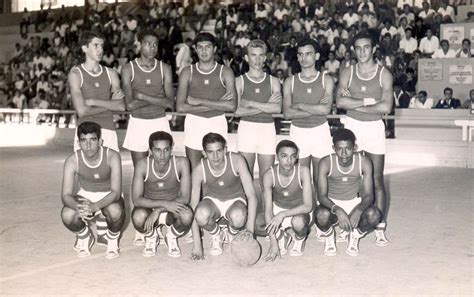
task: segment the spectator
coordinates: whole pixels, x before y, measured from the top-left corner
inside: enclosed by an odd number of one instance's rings
[[[411,6],[410,6],[407,4],[406,3],[403,7],[403,11],[399,16],[398,21],[399,19],[399,25],[402,18],[406,18],[408,24],[415,21],[415,15],[411,10]]]
[[[460,107],[461,103],[459,99],[452,98],[453,94],[453,89],[447,86],[444,90],[444,94],[445,98],[444,99],[440,99],[434,108],[439,109],[456,109]]]
[[[467,109],[469,109],[474,110],[474,89],[471,89],[469,93],[470,98],[468,99],[463,103],[462,108]]]
[[[410,103],[410,96],[404,91],[402,87],[399,83],[395,83],[393,86],[393,94],[395,106],[397,108],[408,108]]]
[[[409,27],[405,30],[405,38],[400,40],[399,44],[399,48],[403,50],[405,54],[411,54],[417,49],[418,45],[416,39],[413,38],[412,35],[413,30]]]
[[[329,54],[329,60],[326,61],[324,65],[325,70],[327,70],[329,74],[333,77],[333,79],[337,80],[340,66],[340,62],[337,60],[336,59],[336,55],[334,51],[330,51]]]
[[[421,52],[419,50],[415,50],[413,53],[411,58],[408,64],[408,67],[414,69],[416,73],[417,68],[418,70],[418,65],[419,59],[421,56]]]
[[[404,6],[408,6],[408,8],[411,8],[413,5],[413,0],[397,0],[397,6],[398,10],[402,10],[406,7]]]
[[[234,57],[230,65],[236,77],[245,73],[249,70],[249,67],[247,61],[245,61],[243,51],[241,47],[239,46],[235,46],[234,51]]]
[[[31,23],[31,14],[26,7],[25,7],[22,14],[22,20],[20,23],[20,35],[25,39],[28,34],[28,28]]]
[[[266,9],[264,4],[256,4],[257,6],[257,8],[255,12],[255,17],[257,20],[260,19],[267,19],[269,14],[269,11]]]
[[[406,71],[406,78],[404,82],[403,83],[403,88],[409,95],[413,96],[416,92],[417,78],[415,74],[415,70],[411,68],[407,68]]]
[[[21,90],[17,89],[14,91],[14,95],[12,99],[13,107],[19,109],[23,109],[28,107],[27,104],[27,99],[25,95],[23,94],[22,94]]]
[[[466,38],[462,40],[462,46],[456,53],[456,58],[470,58],[474,57],[474,49],[471,49],[471,43],[470,39]]]
[[[426,22],[424,23],[429,23],[433,20],[436,13],[433,9],[430,8],[430,4],[428,2],[424,1],[422,4],[422,10],[418,13],[418,17],[424,20]]]
[[[237,24],[239,19],[237,14],[235,14],[234,10],[231,8],[230,8],[226,17],[226,25],[228,26],[232,23]]]
[[[334,43],[331,47],[330,50],[335,52],[337,60],[343,60],[344,58],[344,56],[347,51],[347,49],[345,45],[341,42],[341,38],[339,37],[335,37],[334,39]]]
[[[427,96],[427,92],[423,90],[419,91],[417,95],[413,97],[410,101],[409,108],[414,109],[431,109],[433,106],[434,102],[432,98],[428,98]]]
[[[418,48],[424,57],[430,58],[439,47],[440,46],[438,37],[434,36],[431,29],[427,29],[426,32],[426,37],[422,38],[421,40]]]
[[[41,74],[39,81],[37,83],[36,88],[37,94],[41,89],[43,90],[47,93],[49,93],[51,88],[50,89],[50,85],[49,81],[46,80],[46,74]]]
[[[388,19],[385,19],[384,22],[384,26],[381,30],[380,35],[380,39],[384,39],[382,38],[388,33],[393,39],[398,33],[398,31],[396,27],[392,26],[392,22]]]
[[[346,12],[343,16],[343,21],[345,22],[346,26],[346,28],[350,27],[353,25],[359,25],[357,24],[361,21],[361,17],[358,14],[354,13],[354,7],[349,5],[347,13]]]
[[[374,5],[370,0],[363,0],[359,3],[358,7],[357,12],[361,12],[363,10],[364,6],[367,6],[368,11],[375,14]]]
[[[279,23],[283,21],[283,16],[286,15],[288,16],[289,15],[289,11],[285,8],[283,2],[278,2],[277,5],[277,10],[276,8],[273,14],[273,17],[277,19]]]
[[[391,37],[390,33],[387,32],[383,37],[382,41],[381,41],[379,46],[381,53],[385,56],[389,57],[390,61],[391,59],[391,64],[393,65],[398,48],[398,45],[396,41]]]
[[[407,18],[404,17],[400,19],[399,26],[397,30],[397,40],[399,41],[405,38],[405,31],[408,27],[409,29]]]
[[[25,86],[25,82],[23,77],[22,74],[18,73],[15,78],[16,78],[14,85],[15,86],[15,90],[19,90],[22,91],[22,90]]]
[[[432,57],[433,59],[442,58],[455,58],[456,56],[456,52],[452,49],[448,48],[450,47],[448,40],[444,39],[440,41],[440,45],[442,47],[438,49],[433,53]]]
[[[455,20],[455,12],[453,7],[449,5],[448,4],[447,0],[443,0],[440,2],[440,6],[437,12],[439,14],[443,17],[442,18],[443,23],[453,23]]]
[[[49,55],[47,50],[43,50],[41,57],[39,59],[40,65],[41,63],[45,70],[49,70],[53,66],[54,62],[51,56]]]
[[[235,40],[234,46],[239,46],[242,48],[246,48],[247,44],[251,41],[250,40],[244,32],[240,31],[238,33],[237,31],[237,36]]]
[[[414,33],[413,31],[413,36],[414,36],[416,40],[420,40],[426,35],[426,31],[427,27],[425,24],[424,20],[421,18],[416,18],[415,22],[415,26],[413,27]],[[434,31],[433,30],[433,35],[436,35]]]
[[[191,65],[192,61],[191,52],[192,39],[188,38],[187,38],[185,43],[181,45],[180,44],[179,50],[176,56],[176,64],[177,74],[179,75],[182,70],[183,69],[188,66]]]
[[[276,76],[277,71],[280,70],[282,71],[285,76],[288,74],[288,64],[283,58],[282,60],[281,54],[277,53],[276,53],[273,58],[270,65],[271,73]]]

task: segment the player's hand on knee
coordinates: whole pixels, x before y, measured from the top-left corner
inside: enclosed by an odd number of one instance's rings
[[[361,215],[362,215],[362,211],[360,209],[356,208],[351,212],[350,217],[350,221],[352,228],[357,228],[359,224]]]
[[[281,256],[278,244],[272,244],[269,249],[266,256],[264,257],[265,261],[273,261],[278,257],[282,258],[281,257]]]
[[[169,207],[168,205],[166,210],[175,214],[179,215],[183,213],[188,211],[188,209],[185,204],[180,203],[175,201],[170,201]]]
[[[351,223],[349,218],[348,216],[342,208],[338,208],[336,211],[336,213],[338,220],[339,226],[345,231],[350,232],[352,229]]]
[[[271,234],[275,234],[278,230],[284,218],[284,217],[281,212],[280,213],[276,215],[270,220],[265,229],[266,229],[267,233]]]
[[[87,199],[83,197],[79,197],[78,199],[79,201],[78,206],[78,210],[80,217],[84,220],[89,220],[92,218],[93,214],[93,213],[90,207],[90,201]]]
[[[158,219],[161,213],[162,212],[158,209],[154,209],[147,218],[144,225],[144,229],[145,229],[147,233],[153,231],[154,226]]]

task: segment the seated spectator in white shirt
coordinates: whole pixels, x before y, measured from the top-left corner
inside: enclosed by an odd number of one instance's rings
[[[471,48],[471,41],[467,38],[466,38],[462,40],[462,46],[456,53],[456,58],[470,58],[474,57],[474,49]]]
[[[373,13],[375,13],[374,6],[374,4],[369,0],[363,0],[363,1],[359,3],[358,7],[357,12],[361,12],[364,6],[366,5],[368,6],[368,10]]]
[[[449,44],[448,40],[444,39],[440,41],[440,48],[433,53],[432,57],[433,59],[442,58],[455,58],[456,56],[456,52],[452,49],[449,48]]]
[[[423,3],[426,2],[430,5],[431,5],[431,1],[429,0],[414,0],[413,9],[414,7],[415,11],[419,11],[422,10],[423,6]]]
[[[437,12],[437,13],[441,15],[443,19],[443,23],[453,23],[455,20],[455,12],[453,7],[449,5],[448,6],[447,0],[442,0],[440,4],[440,6]]]
[[[425,37],[421,39],[418,49],[420,50],[424,57],[431,57],[435,51],[439,49],[440,44],[438,37],[437,37],[432,34],[432,31],[429,27],[426,31],[425,35],[427,35]]]
[[[427,96],[427,92],[422,90],[423,91],[419,91],[417,95],[411,98],[409,105],[409,108],[418,109],[430,109],[432,108],[434,104],[434,100],[432,98],[428,98]]]
[[[348,12],[343,15],[343,22],[344,20],[346,24],[346,28],[348,28],[355,24],[357,24],[360,22],[361,18],[359,15],[354,12],[354,8],[353,6],[349,6],[348,8]]]
[[[21,93],[21,91],[17,89],[16,88],[14,95],[12,99],[12,101],[14,108],[23,109],[23,108],[27,108],[27,99],[25,95]]]
[[[404,53],[407,54],[411,54],[417,49],[418,45],[416,39],[413,38],[412,35],[413,32],[411,27],[408,27],[405,31],[405,38],[401,39],[399,43],[399,48],[404,50]]]
[[[231,7],[231,10],[230,8],[226,17],[226,25],[228,26],[232,23],[238,24],[238,15],[234,13],[234,11]]]
[[[427,2],[423,2],[422,5],[422,9],[419,13],[418,16],[426,22],[430,22],[434,17],[436,13],[433,9],[430,8],[430,4]]]
[[[474,110],[474,89],[471,89],[469,93],[470,98],[465,101],[462,105],[462,108],[465,109],[469,109]]]
[[[398,33],[397,28],[393,26],[392,27],[392,23],[390,19],[385,19],[384,22],[384,26],[381,30],[380,35],[380,39],[382,39],[384,37],[385,33],[389,33],[392,38],[396,36]]]
[[[413,0],[398,0],[397,2],[397,6],[398,10],[403,10],[405,5],[406,5],[411,8],[413,5]]]
[[[399,15],[398,19],[400,24],[401,19],[405,17],[406,18],[408,23],[414,22],[415,20],[415,15],[412,11],[410,6],[406,4],[405,4],[403,8],[403,12]]]
[[[394,83],[393,87],[393,91],[394,103],[396,108],[407,108],[409,107],[410,99],[409,95],[404,91],[401,84],[399,83]]]
[[[336,59],[336,56],[334,51],[330,51],[329,54],[329,60],[326,61],[324,65],[325,70],[327,70],[330,75],[337,78],[339,70],[340,66],[340,62]]]
[[[283,16],[289,14],[288,10],[285,8],[283,2],[278,2],[277,7],[277,8],[274,12],[273,16],[280,22],[283,20]]]
[[[241,32],[246,32],[248,29],[248,24],[246,24],[244,19],[240,19],[238,24],[235,30],[237,31],[235,32],[243,31]]]
[[[255,11],[255,15],[256,19],[262,18],[265,19],[268,17],[268,10],[266,9],[264,4],[257,4],[256,3],[257,7]]]
[[[293,30],[293,32],[301,32],[301,31],[303,28],[303,22],[301,18],[298,13],[298,16],[297,14],[291,23],[291,26]]]
[[[138,25],[137,20],[132,16],[134,15],[128,14],[127,16],[126,25],[130,31],[134,32],[135,31],[136,31]]]
[[[333,45],[331,46],[330,51],[334,51],[338,60],[340,60],[344,59],[344,56],[347,51],[347,49],[340,37],[335,37],[333,41],[334,41]]]

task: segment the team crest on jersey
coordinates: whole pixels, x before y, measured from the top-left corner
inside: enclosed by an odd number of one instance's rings
[[[164,183],[162,182],[158,182],[158,186],[159,188],[163,188],[164,187]]]
[[[209,80],[207,79],[205,79],[204,82],[205,85],[209,85]]]
[[[348,177],[344,177],[346,176],[342,177],[342,181],[345,182],[349,181],[348,180]]]
[[[97,81],[95,84],[95,88],[96,86],[97,88],[101,86],[100,85]]]
[[[255,93],[259,94],[260,93],[260,89],[258,88],[256,88],[255,91]]]
[[[311,94],[312,93],[312,89],[310,88],[308,88],[307,91],[308,94]]]
[[[366,91],[366,86],[361,86],[361,91],[364,92]]]
[[[97,173],[95,173],[94,176],[95,179],[99,179],[100,177],[101,176]]]
[[[288,197],[289,196],[289,192],[288,191],[284,191],[283,194],[284,197]]]
[[[146,79],[146,84],[151,84],[151,79]]]
[[[224,180],[223,182],[222,180],[218,182],[219,186],[224,186]]]

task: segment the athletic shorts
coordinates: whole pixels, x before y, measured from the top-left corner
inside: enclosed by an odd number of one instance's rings
[[[220,212],[221,215],[216,221],[220,220],[222,217],[229,221],[230,221],[228,217],[227,218],[227,213],[229,209],[235,202],[240,201],[247,205],[247,201],[244,198],[240,197],[224,201],[222,201],[218,199],[207,196],[202,198],[205,199],[211,200]]]
[[[349,117],[345,117],[344,122],[344,128],[351,130],[355,134],[356,138],[356,142],[359,151],[365,151],[374,154],[383,155],[386,153],[385,136],[385,126],[382,120],[372,121],[360,121]]]
[[[237,147],[239,152],[264,154],[271,155],[275,155],[276,139],[276,132],[274,123],[259,123],[244,121],[240,121],[238,128],[237,137]]]
[[[282,222],[279,228],[284,230],[292,227],[291,221],[293,217],[294,216],[289,216],[291,217],[285,217]],[[276,215],[281,212],[284,211],[288,210],[289,209],[282,208],[273,203],[273,214]],[[310,219],[309,222],[313,221],[312,220],[312,212],[310,212],[309,215],[310,215]]]
[[[157,131],[162,131],[167,132],[171,134],[170,126],[168,121],[166,117],[162,117],[157,119],[145,119],[135,118],[131,116],[130,117],[127,130],[123,145],[123,147],[131,151],[138,152],[147,152],[149,148],[149,144],[148,141],[151,134]]]
[[[167,224],[167,220],[168,212],[164,212],[160,213],[158,220],[158,225],[164,225],[169,227],[170,225]]]
[[[330,198],[329,199],[338,206],[342,208],[346,213],[348,216],[356,206],[360,203],[362,199],[360,197],[356,197],[350,200],[341,200]]]
[[[317,158],[321,158],[332,153],[333,153],[332,144],[332,138],[330,133],[330,129],[327,122],[323,124],[316,127],[310,128],[303,128],[297,127],[292,124],[290,127],[290,136],[291,140],[295,142],[299,149],[299,158],[305,158],[310,156],[310,155]]]
[[[103,146],[107,147],[114,150],[114,151],[119,152],[118,141],[117,134],[115,130],[113,130],[105,129],[101,128],[101,137],[103,140]],[[78,142],[77,131],[77,127],[76,129],[74,139],[74,151],[76,151],[80,149],[80,147]]]
[[[184,145],[189,148],[196,150],[203,151],[202,140],[205,135],[210,132],[217,133],[221,135],[227,140],[227,123],[226,119],[224,115],[208,118],[198,116],[190,114],[188,114],[185,119],[184,130]]]
[[[80,189],[77,193],[76,195],[83,197],[89,200],[90,202],[95,203],[101,200],[107,196],[112,191],[102,192],[93,192],[87,191],[83,189]],[[101,211],[101,210],[99,210],[93,215],[96,216],[103,213]]]

